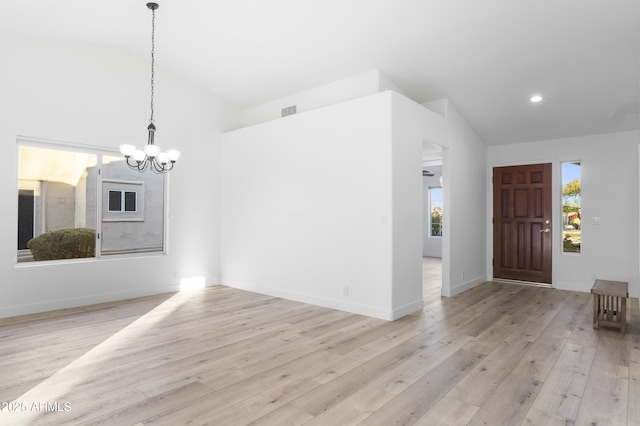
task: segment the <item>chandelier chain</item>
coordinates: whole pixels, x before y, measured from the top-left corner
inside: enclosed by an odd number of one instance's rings
[[[150,104],[151,110],[150,123],[154,123],[154,79],[155,75],[154,71],[155,53],[155,9],[152,9],[152,30],[151,39],[152,43],[151,54],[151,93]]]

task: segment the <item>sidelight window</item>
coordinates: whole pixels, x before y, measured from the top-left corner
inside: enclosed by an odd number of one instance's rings
[[[563,241],[563,253],[581,253],[581,162],[564,162],[562,165],[562,203],[563,231],[562,235]]]

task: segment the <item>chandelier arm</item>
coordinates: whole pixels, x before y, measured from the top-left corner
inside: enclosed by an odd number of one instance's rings
[[[168,172],[172,170],[175,163],[176,162],[171,161],[170,162],[163,165],[162,164],[163,171],[164,173]]]
[[[162,171],[163,171],[155,158],[150,161],[151,164],[150,165],[152,169],[153,172],[158,173],[162,173]]]
[[[130,157],[126,157],[126,164],[127,164],[129,168],[136,170],[140,172],[144,172],[148,166],[148,160],[146,159],[140,162],[133,160],[133,163],[131,162],[132,160]]]
[[[156,158],[154,158],[151,163],[152,163],[152,170],[157,173],[165,173],[170,171],[173,167],[173,163],[170,163],[170,165],[168,168],[167,164],[163,164],[159,162]]]
[[[125,157],[127,165],[131,168],[134,169],[138,169],[139,164],[134,160],[134,161],[133,165],[130,161],[132,160],[131,157]]]
[[[138,171],[143,172],[149,169],[158,174],[170,172],[174,167],[176,161],[171,161],[167,163],[163,164],[158,161],[157,158],[147,157],[142,161],[138,162],[130,158],[132,157],[125,157],[126,163],[130,168]]]

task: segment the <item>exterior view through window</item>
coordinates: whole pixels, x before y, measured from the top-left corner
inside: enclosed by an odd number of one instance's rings
[[[17,259],[19,263],[37,261],[101,257],[105,255],[150,252],[162,252],[164,248],[164,233],[165,175],[139,172],[128,167],[123,158],[94,150],[41,142],[19,141]]]
[[[442,237],[443,217],[443,195],[441,187],[430,187],[429,190],[430,225],[430,236],[435,237]]]
[[[566,162],[562,164],[562,181],[563,237],[563,252],[568,253],[581,253],[581,162]]]

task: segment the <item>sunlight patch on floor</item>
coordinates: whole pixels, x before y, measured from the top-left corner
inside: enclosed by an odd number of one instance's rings
[[[56,372],[17,398],[13,402],[15,410],[10,411],[4,410],[0,413],[0,424],[31,424],[37,418],[38,422],[46,421],[47,416],[58,414],[62,411],[68,411],[73,412],[73,401],[69,401],[68,396],[79,387],[85,386],[93,380],[98,373],[100,366],[114,364],[111,360],[130,353],[131,347],[141,336],[148,335],[159,324],[193,296],[200,292],[195,291],[177,292],[165,301],[120,330]],[[189,287],[194,290],[196,285],[205,282],[203,278],[187,281]],[[43,403],[57,403],[57,406],[43,407]]]

